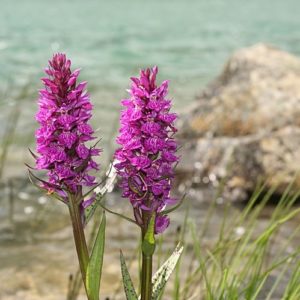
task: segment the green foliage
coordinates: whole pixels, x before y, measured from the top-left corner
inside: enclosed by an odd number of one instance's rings
[[[238,208],[229,202],[221,205],[217,203],[218,193],[212,202],[202,223],[198,224],[191,215],[191,209],[186,204],[186,211],[176,212],[184,216],[182,225],[176,235],[171,240],[170,235],[160,236],[157,245],[156,256],[159,268],[153,279],[153,299],[192,300],[257,300],[261,299],[268,300],[276,299],[291,300],[300,300],[300,245],[296,243],[300,233],[300,224],[295,226],[295,218],[299,219],[300,209],[295,203],[299,196],[288,189],[282,196],[276,206],[269,206],[268,203],[276,188],[265,192],[265,186],[258,186],[246,206]],[[176,258],[175,270],[173,278],[174,285],[161,286],[161,281],[156,281],[157,276],[166,278],[166,272],[161,265],[164,261],[168,262],[165,245],[180,241],[184,245],[183,256]],[[283,236],[282,232],[289,231],[288,236]],[[185,201],[188,205],[192,201]]]
[[[288,222],[300,214],[300,208],[293,206],[300,194],[292,194],[289,190],[283,195],[271,214],[263,223],[259,220],[266,209],[271,209],[266,206],[275,189],[269,191],[263,196],[263,187],[259,187],[242,211],[238,210],[230,203],[224,204],[223,217],[220,223],[217,237],[208,244],[205,240],[209,235],[209,231],[216,225],[211,223],[215,214],[219,214],[215,200],[211,205],[209,217],[204,223],[205,229],[200,235],[196,224],[190,220],[185,239],[191,239],[190,243],[186,243],[186,248],[192,247],[193,262],[190,263],[190,270],[185,270],[186,276],[181,276],[179,282],[179,296],[172,299],[194,299],[223,300],[227,299],[234,300],[245,299],[250,300],[261,299],[272,300],[275,294],[277,299],[279,293],[280,299],[289,300],[300,299],[300,273],[299,269],[300,247],[295,247],[295,237],[299,235],[300,225],[291,232],[289,238],[283,242],[278,243],[278,233],[286,228]],[[282,278],[286,275],[288,282],[284,288],[282,284]],[[183,254],[183,259],[187,261],[187,256]],[[236,233],[238,228],[240,232]],[[260,198],[260,202],[256,201]]]
[[[127,300],[138,300],[137,293],[136,295],[135,289],[132,282],[129,272],[126,265],[125,259],[123,255],[122,251],[120,251],[120,258],[122,275],[124,288]]]
[[[106,219],[104,212],[101,223],[97,235],[92,251],[90,259],[88,264],[86,278],[86,286],[89,300],[99,300],[99,295],[101,276],[102,271],[103,259],[105,240],[105,235]]]
[[[98,195],[95,200],[94,200],[92,204],[85,208],[84,213],[84,222],[86,226],[92,218],[96,210],[99,205],[99,202],[101,202],[105,195]]]
[[[184,248],[179,245],[178,245],[172,254],[167,260],[159,269],[155,274],[152,279],[153,289],[152,296],[152,300],[157,300],[162,292],[173,271],[174,270]]]

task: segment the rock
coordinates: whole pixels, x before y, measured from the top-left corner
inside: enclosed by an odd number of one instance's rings
[[[183,146],[183,161],[178,171],[185,174],[193,174],[195,183],[219,181],[226,177],[227,189],[231,191],[230,197],[243,198],[248,191],[253,191],[259,178],[266,182],[266,188],[277,186],[277,191],[282,193],[294,178],[296,187],[300,187],[300,177],[297,173],[300,167],[300,59],[290,54],[266,45],[259,44],[252,47],[238,51],[228,61],[221,75],[213,82],[197,97],[197,101],[182,118],[180,136]]]

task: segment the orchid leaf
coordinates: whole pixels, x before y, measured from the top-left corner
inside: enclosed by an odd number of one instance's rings
[[[179,204],[177,204],[169,209],[165,210],[160,213],[160,215],[166,215],[172,212],[177,209],[183,204],[184,200],[185,200],[186,194],[184,194],[178,203]]]
[[[124,219],[136,225],[137,225],[136,221],[130,218],[125,216],[125,215],[120,214],[109,209],[102,204],[100,200],[98,203],[101,207],[103,209],[108,212]]]
[[[129,300],[138,300],[138,297],[134,288],[129,272],[126,265],[125,259],[123,255],[122,251],[120,251],[120,257],[122,276],[123,280],[124,290],[126,295],[126,299]]]
[[[94,193],[94,190],[102,184],[105,180],[104,178],[104,180],[100,182],[93,187],[84,194],[83,197],[84,198],[91,194],[93,191]]]
[[[34,170],[35,170],[35,168],[26,163],[23,164],[29,169]]]
[[[37,177],[29,170],[28,171],[28,176],[31,183],[41,191],[44,193],[46,192],[45,188],[42,187],[35,182],[34,179],[41,181],[39,182],[43,182],[42,180]],[[48,192],[47,195],[48,196],[55,199],[60,201],[66,204],[66,201],[54,192],[50,194]]]
[[[89,222],[93,215],[97,207],[105,196],[108,191],[107,185],[109,185],[113,184],[114,178],[110,178],[109,176],[111,173],[112,169],[112,165],[111,164],[106,174],[106,176],[103,180],[88,191],[83,197],[84,198],[86,197],[93,192],[97,195],[96,196],[94,200],[89,206],[85,208],[84,213],[84,219],[85,225]],[[101,189],[101,192],[96,192],[96,189],[100,187],[99,186],[103,184],[105,181],[106,185]]]
[[[167,282],[176,266],[177,263],[182,253],[183,249],[183,247],[179,245],[178,244],[174,251],[171,255],[167,260],[159,269],[154,275],[152,279],[153,289],[152,296],[152,300],[157,300],[159,297]]]
[[[103,261],[104,250],[105,242],[105,234],[106,220],[105,213],[103,213],[102,221],[101,222],[93,248],[90,259],[88,264],[86,276],[86,284],[87,292],[89,300],[99,300],[99,294],[101,277]]]
[[[33,178],[38,181],[46,185],[59,189],[64,190],[64,189],[57,185],[51,183],[51,184],[48,182],[44,180],[43,180],[35,175],[28,169],[28,171],[31,179],[32,178]]]
[[[84,210],[84,222],[86,226],[91,219],[99,204],[99,203],[104,196],[104,195],[100,197],[99,196],[95,198],[93,202],[87,207]]]
[[[29,147],[28,149],[30,153],[34,159],[37,159],[38,157]]]

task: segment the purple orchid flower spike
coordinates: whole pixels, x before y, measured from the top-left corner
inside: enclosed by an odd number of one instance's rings
[[[123,197],[129,198],[134,209],[134,214],[137,222],[140,226],[148,227],[144,222],[149,223],[149,216],[154,212],[156,213],[155,228],[155,233],[161,233],[169,226],[169,217],[158,214],[168,205],[177,202],[170,195],[171,188],[174,175],[174,166],[178,161],[178,156],[176,156],[177,144],[173,136],[177,130],[174,123],[177,117],[175,113],[170,113],[171,101],[167,99],[168,85],[168,81],[164,81],[160,86],[156,86],[156,79],[158,68],[156,67],[150,69],[142,70],[139,78],[131,78],[132,82],[131,90],[129,90],[130,98],[122,101],[122,105],[126,108],[122,111],[120,132],[116,142],[122,146],[115,152],[115,157],[118,162],[115,166],[120,177],[122,178],[121,185],[123,192]]]
[[[73,232],[80,268],[88,299],[99,299],[99,288],[103,255],[105,224],[105,216],[103,216],[95,243],[98,247],[94,247],[90,257],[84,233],[84,218],[87,207],[95,200],[95,192],[89,200],[84,200],[85,195],[90,194],[97,185],[95,177],[91,175],[91,171],[99,171],[99,165],[95,162],[94,157],[99,155],[101,151],[95,145],[90,147],[86,144],[95,139],[93,130],[89,123],[92,116],[92,106],[88,94],[85,90],[87,82],[77,83],[80,70],[71,71],[71,61],[63,54],[58,53],[54,55],[45,71],[47,77],[42,79],[44,87],[39,93],[39,110],[36,115],[36,119],[40,125],[36,132],[37,154],[32,154],[36,161],[36,170],[47,170],[47,180],[40,179],[30,172],[31,177],[40,182],[42,188],[68,205],[73,228]],[[94,265],[88,269],[90,259],[99,263]],[[89,187],[89,191],[85,194],[83,192],[85,187]]]
[[[135,222],[141,227],[142,239],[141,247],[142,253],[141,288],[141,300],[152,300],[152,259],[155,249],[155,235],[163,232],[169,226],[170,220],[166,213],[172,209],[166,210],[166,206],[177,203],[170,195],[174,173],[174,168],[180,158],[176,155],[177,145],[174,136],[177,130],[174,124],[177,117],[175,113],[171,113],[171,100],[167,99],[168,87],[168,81],[164,81],[159,87],[156,83],[156,77],[159,69],[155,67],[151,69],[141,70],[139,78],[131,78],[132,82],[131,89],[129,90],[130,98],[122,100],[122,104],[125,108],[121,114],[121,127],[116,142],[121,146],[115,153],[115,167],[121,179],[122,196],[129,199],[133,207]],[[125,292],[129,290],[124,279]]]
[[[92,186],[96,184],[95,177],[88,174],[92,170],[99,170],[98,164],[94,161],[93,157],[100,154],[100,149],[93,147],[87,147],[85,143],[95,139],[93,135],[94,131],[88,123],[92,116],[92,104],[90,103],[89,96],[85,90],[87,82],[77,83],[80,70],[71,71],[71,61],[67,59],[65,54],[54,54],[54,56],[49,62],[49,67],[44,71],[48,76],[42,79],[45,87],[39,93],[39,110],[36,115],[36,119],[39,123],[40,127],[36,132],[37,151],[38,155],[36,159],[36,169],[41,170],[47,170],[48,182],[43,184],[43,188],[47,190],[49,194],[55,193],[66,202],[69,194],[80,195],[84,186]]]

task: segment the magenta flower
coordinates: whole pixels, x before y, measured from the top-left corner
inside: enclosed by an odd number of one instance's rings
[[[115,152],[115,157],[118,162],[114,165],[118,173],[122,179],[121,184],[123,192],[122,196],[130,199],[134,209],[134,213],[137,223],[141,226],[146,228],[145,219],[145,215],[150,216],[154,211],[156,214],[155,230],[157,234],[162,232],[169,226],[169,218],[161,213],[168,204],[174,204],[176,200],[170,196],[172,180],[174,177],[174,166],[178,160],[178,156],[176,156],[177,144],[173,137],[174,134],[177,130],[173,124],[177,117],[175,113],[170,113],[171,101],[166,98],[168,90],[168,81],[164,81],[160,86],[156,86],[156,76],[158,71],[157,67],[150,69],[142,70],[140,74],[140,78],[131,78],[132,84],[130,91],[130,99],[123,100],[122,104],[126,109],[122,111],[120,132],[116,142],[122,146]],[[146,218],[148,223],[150,218]]]
[[[36,115],[36,119],[39,123],[40,127],[36,132],[37,151],[38,155],[36,159],[36,169],[43,170],[47,170],[48,181],[43,183],[43,187],[50,193],[54,192],[64,199],[67,200],[67,193],[74,194],[82,194],[82,186],[93,186],[95,183],[95,177],[88,174],[92,170],[99,170],[98,164],[93,160],[93,156],[98,156],[101,150],[94,147],[88,147],[85,143],[95,139],[93,136],[94,131],[88,123],[92,115],[92,104],[90,103],[89,96],[85,90],[87,83],[83,82],[77,84],[77,80],[80,70],[71,71],[71,61],[63,54],[55,54],[49,62],[49,67],[44,70],[48,78],[42,78],[45,88],[39,91],[39,110]]]

